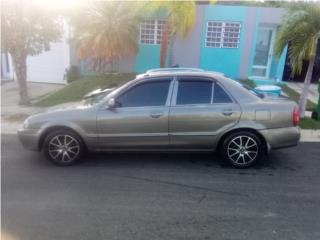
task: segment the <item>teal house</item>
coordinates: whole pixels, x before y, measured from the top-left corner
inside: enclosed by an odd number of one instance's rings
[[[200,68],[207,70],[221,72],[227,76],[234,79],[245,79],[249,78],[261,83],[277,82],[282,80],[287,52],[286,49],[280,57],[274,56],[274,49],[275,37],[281,23],[285,10],[281,8],[242,6],[220,5],[198,5],[195,23],[191,31],[186,38],[177,37],[170,45],[167,62],[167,67],[174,66]],[[118,63],[117,70],[121,72],[133,72],[142,73],[149,69],[159,67],[160,49],[160,41],[162,34],[162,28],[166,20],[161,17],[149,17],[143,20],[140,24],[139,49],[137,55],[121,59]],[[81,69],[86,69],[83,65]]]

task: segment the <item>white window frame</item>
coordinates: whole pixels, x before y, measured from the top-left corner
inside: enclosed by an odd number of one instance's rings
[[[162,21],[166,21],[166,19],[145,19],[140,23],[139,40],[139,44],[148,45],[160,45],[160,43],[157,43],[158,32],[160,23],[158,22]],[[153,43],[142,43],[142,24],[146,21],[154,21],[155,27],[153,35]],[[163,27],[161,30],[160,39],[162,38],[163,31]]]
[[[242,26],[240,22],[234,21],[221,21],[209,20],[211,21],[207,21],[206,26],[205,46],[207,48],[228,48],[232,49],[239,48],[240,42],[241,32],[241,28]],[[239,26],[239,32],[233,32],[236,34],[238,34],[238,37],[229,37],[225,35],[234,33],[226,31],[227,26],[228,28],[227,24],[238,24]],[[222,31],[221,32],[209,31],[209,22],[210,23],[220,23]],[[236,39],[238,41],[234,42],[224,42],[224,38],[232,39]],[[220,34],[220,37],[214,36],[208,36],[208,33],[219,34]],[[232,47],[224,46],[224,44],[236,44],[236,47]],[[210,41],[206,40],[209,38],[215,38],[220,40],[218,41]],[[210,46],[210,44],[215,44],[218,46]],[[211,27],[216,27],[214,26],[210,26]]]

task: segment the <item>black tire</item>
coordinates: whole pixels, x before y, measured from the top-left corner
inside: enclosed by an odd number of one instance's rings
[[[78,162],[81,158],[85,150],[84,144],[81,138],[77,134],[72,131],[65,129],[57,130],[49,133],[45,140],[43,150],[46,158],[56,165],[61,166],[68,166],[73,165]]]
[[[253,165],[261,158],[263,151],[263,147],[261,139],[255,134],[250,132],[243,131],[239,132],[236,132],[229,135],[223,140],[222,146],[221,153],[225,160],[233,166],[237,168],[245,168],[249,167]]]

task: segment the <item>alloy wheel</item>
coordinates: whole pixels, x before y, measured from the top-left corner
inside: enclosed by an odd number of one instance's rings
[[[48,152],[51,158],[58,162],[65,163],[71,162],[79,155],[80,151],[80,144],[77,139],[69,135],[65,134],[63,135],[59,135],[55,136],[50,140],[48,148]]]
[[[227,147],[227,153],[228,157],[234,164],[239,166],[246,165],[247,165],[256,160],[257,157],[259,152],[259,147],[256,141],[252,137],[240,135],[232,139],[229,143]]]

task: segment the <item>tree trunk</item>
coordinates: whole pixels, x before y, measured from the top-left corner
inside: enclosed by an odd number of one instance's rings
[[[300,97],[299,102],[299,112],[300,118],[304,118],[305,114],[305,111],[308,98],[308,93],[311,81],[313,69],[314,64],[315,60],[315,56],[313,56],[309,61],[309,63],[305,79],[304,84],[303,90]]]
[[[169,63],[170,67],[173,67],[173,65],[178,66],[178,63],[175,63],[174,60],[174,52],[173,54],[174,40],[175,40],[173,35],[171,34],[170,33],[169,42]]]
[[[30,99],[28,94],[27,83],[26,78],[27,80],[27,66],[26,64],[27,56],[22,54],[12,54],[12,57],[14,65],[15,72],[16,74],[19,87],[19,97],[20,95],[19,104],[22,105],[30,105]]]
[[[160,68],[164,68],[165,67],[166,57],[167,57],[168,45],[169,36],[171,31],[171,26],[168,20],[167,22],[164,26],[163,32],[161,40],[160,51]]]

